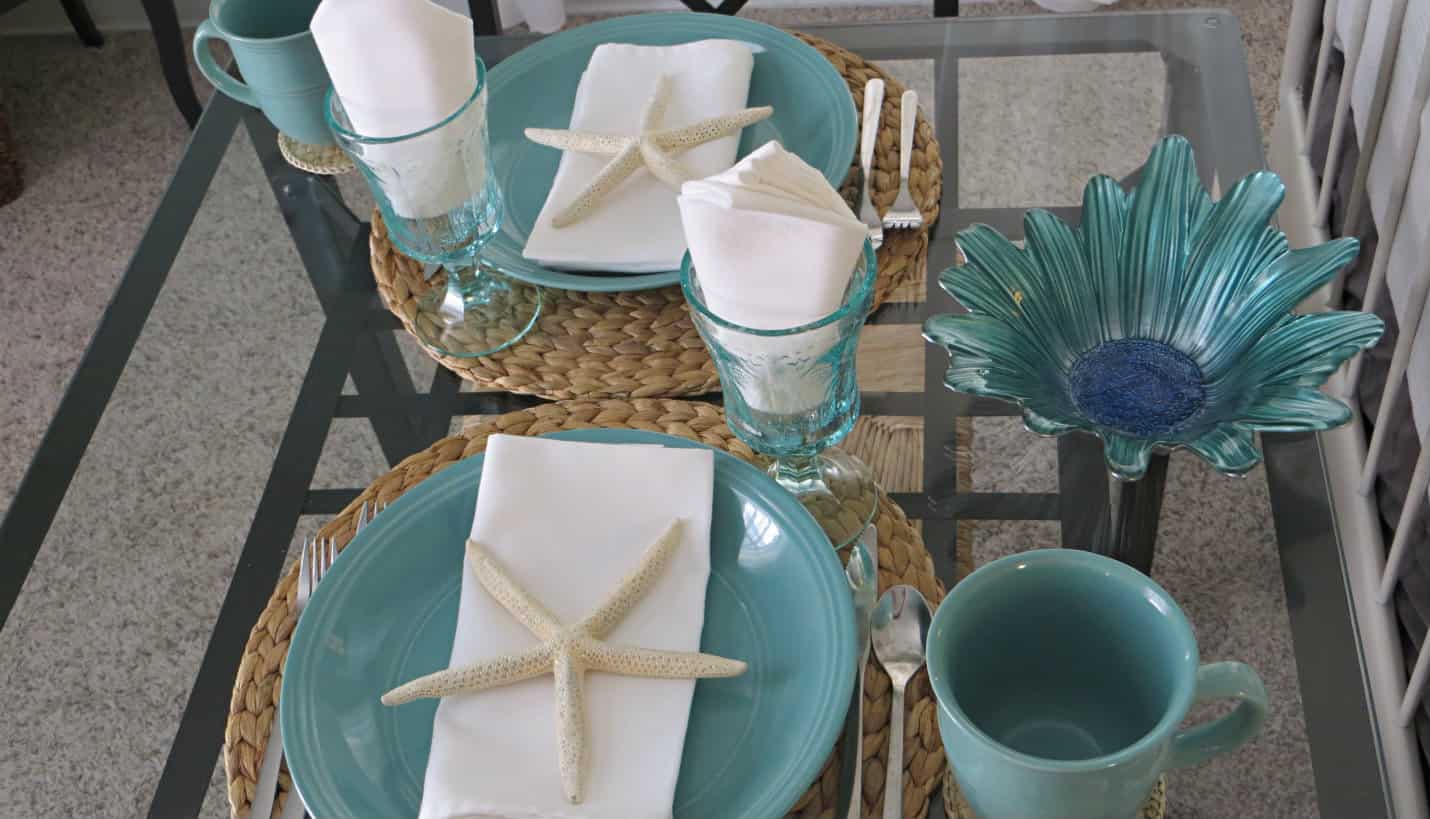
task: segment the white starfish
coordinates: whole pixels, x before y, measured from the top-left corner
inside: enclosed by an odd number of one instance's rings
[[[542,642],[532,649],[430,674],[407,683],[383,695],[380,701],[392,707],[417,699],[480,691],[552,673],[555,681],[560,773],[565,796],[574,804],[582,801],[582,775],[585,765],[584,673],[589,670],[641,677],[668,678],[730,677],[745,672],[746,663],[703,653],[668,651],[608,644],[603,639],[645,595],[664,569],[680,540],[681,521],[676,520],[646,553],[637,567],[625,576],[605,602],[575,626],[564,626],[542,604],[517,584],[477,541],[467,540],[467,556],[476,578],[491,595]]]
[[[572,202],[555,215],[552,221],[553,227],[562,228],[578,222],[623,181],[644,166],[663,182],[677,191],[691,176],[675,157],[694,147],[738,132],[749,125],[767,118],[774,112],[771,106],[749,108],[727,115],[710,118],[685,127],[666,130],[660,128],[669,101],[670,83],[667,75],[659,75],[653,94],[643,111],[639,133],[635,136],[612,135],[586,131],[528,128],[524,133],[528,139],[546,146],[613,158]]]

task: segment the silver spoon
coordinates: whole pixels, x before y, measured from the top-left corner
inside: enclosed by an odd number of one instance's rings
[[[903,740],[904,736],[904,701],[906,684],[925,662],[925,649],[931,615],[927,602],[917,589],[905,584],[890,589],[881,596],[872,616],[872,641],[875,655],[890,677],[893,687],[890,723],[890,740],[883,808],[883,819],[902,819]]]

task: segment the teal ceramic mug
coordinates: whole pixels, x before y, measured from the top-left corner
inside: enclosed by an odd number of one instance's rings
[[[1266,715],[1267,695],[1258,674],[1236,661],[1199,665],[1198,650],[1188,618],[1166,592],[1148,577],[1114,560],[1074,549],[1030,551],[991,562],[956,585],[939,607],[929,630],[928,668],[938,704],[942,740],[961,789],[980,819],[1132,819],[1164,770],[1198,764],[1242,745],[1257,734]],[[1184,731],[1178,728],[1195,702],[1226,698],[1240,700],[1230,714]]]
[[[198,26],[193,45],[197,65],[208,80],[220,91],[241,102],[261,109],[275,127],[297,141],[320,146],[334,142],[324,119],[324,96],[331,82],[308,26],[320,0],[213,0],[209,18]],[[218,66],[207,43],[211,39],[221,39],[229,45],[245,80],[237,80]]]

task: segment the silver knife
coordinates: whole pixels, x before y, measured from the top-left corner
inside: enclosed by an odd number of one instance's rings
[[[855,610],[857,663],[855,685],[845,717],[842,746],[843,752],[836,806],[843,805],[847,819],[862,819],[862,708],[864,696],[864,677],[870,649],[870,625],[872,613],[878,599],[878,555],[877,530],[869,524],[851,548],[846,574],[850,583]]]
[[[282,757],[282,742],[280,726],[275,712],[267,745],[265,750],[256,785],[256,789],[250,807],[250,818],[255,819],[270,819],[277,792],[279,770]],[[290,802],[295,798],[290,794]]]

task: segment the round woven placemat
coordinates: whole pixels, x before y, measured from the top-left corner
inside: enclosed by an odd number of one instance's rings
[[[963,796],[950,767],[946,767],[943,780],[943,797],[946,816],[950,819],[979,819]],[[1164,819],[1166,803],[1166,777],[1160,777],[1154,786],[1136,819]]]
[[[673,400],[641,399],[562,402],[493,417],[411,456],[377,480],[321,530],[320,535],[334,537],[342,548],[352,538],[359,508],[366,500],[386,504],[452,462],[483,452],[491,434],[538,435],[559,430],[596,427],[642,429],[697,440],[752,462],[757,456],[728,430],[718,406]],[[235,682],[225,734],[224,759],[232,815],[247,818],[270,729],[276,716],[284,660],[295,623],[296,566],[280,582],[250,633]],[[937,730],[932,693],[925,672],[920,672],[907,689],[904,794],[905,816],[924,817],[931,794],[942,781],[944,758]],[[944,592],[919,534],[897,506],[883,496],[877,517],[881,590],[899,583],[913,584],[935,605]],[[887,677],[872,660],[865,680],[864,798],[867,815],[880,815],[887,748],[891,687]],[[833,756],[797,805],[793,816],[834,816],[838,760]],[[280,774],[279,812],[292,787],[286,766]]]
[[[341,175],[355,170],[352,160],[337,144],[315,145],[300,142],[289,136],[280,132],[277,139],[281,154],[290,165],[306,172],[321,175]]]
[[[678,285],[662,289],[622,293],[594,293],[547,289],[540,319],[527,337],[504,351],[478,358],[454,358],[426,350],[439,363],[479,386],[536,395],[555,400],[692,396],[714,391],[719,386],[716,371],[693,324]],[[896,287],[921,273],[927,257],[928,228],[937,217],[942,186],[942,166],[933,127],[920,112],[911,160],[910,190],[925,219],[925,228],[912,231],[887,231],[879,252],[875,304],[882,304]],[[873,201],[882,210],[891,206],[899,188],[898,100],[905,87],[871,63],[840,47],[808,35],[795,34],[826,57],[838,69],[851,89],[856,110],[862,110],[863,86],[868,79],[883,78],[887,85],[873,171]],[[392,244],[379,214],[374,213],[371,240],[371,266],[382,300],[411,333],[418,313],[416,301],[431,287],[445,287],[445,272],[425,281],[423,266],[401,254]],[[857,195],[857,165],[853,164],[841,192],[851,203]]]

